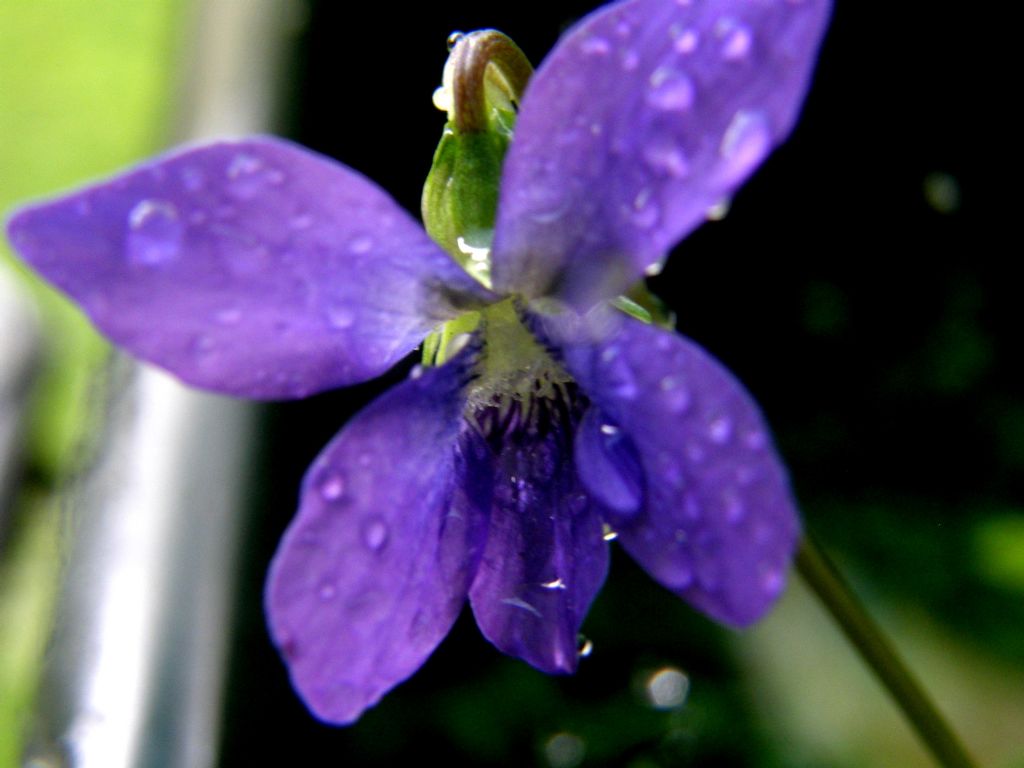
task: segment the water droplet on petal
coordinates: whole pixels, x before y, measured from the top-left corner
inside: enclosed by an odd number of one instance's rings
[[[619,434],[620,430],[617,426],[610,424],[604,424],[600,426],[600,431],[603,435],[610,436],[615,436]]]
[[[722,502],[725,518],[728,523],[735,525],[741,522],[744,518],[746,513],[746,509],[742,499],[739,494],[735,490],[729,489],[722,493]]]
[[[633,201],[630,216],[633,223],[641,229],[649,229],[657,223],[660,217],[660,211],[653,199],[652,189],[648,188],[643,188],[635,197]]]
[[[568,588],[562,578],[558,577],[556,579],[539,584],[541,588],[551,590],[564,590]]]
[[[355,314],[349,305],[332,305],[327,308],[327,318],[331,327],[340,330],[351,328],[355,321]]]
[[[683,150],[669,139],[656,140],[644,147],[642,154],[645,162],[654,171],[663,173],[676,178],[686,177],[690,171],[690,164]]]
[[[386,543],[389,535],[389,530],[387,525],[382,519],[374,517],[363,522],[362,531],[363,540],[367,547],[375,551],[381,550]]]
[[[348,248],[349,252],[356,255],[366,254],[374,247],[374,241],[369,235],[360,235],[353,238],[349,241]]]
[[[674,70],[659,67],[650,77],[650,89],[647,93],[646,100],[653,108],[665,111],[684,111],[690,108],[693,104],[695,96],[695,87],[689,77]]]
[[[332,599],[336,596],[336,588],[332,582],[326,579],[318,588],[318,597],[323,601],[328,601]]]
[[[160,265],[172,261],[179,255],[185,230],[176,207],[170,202],[153,199],[146,199],[134,206],[128,216],[128,231],[126,241],[126,257],[132,263],[148,266]]]
[[[592,36],[583,40],[580,45],[580,50],[587,55],[603,56],[608,54],[611,50],[611,45],[605,38],[598,36]]]
[[[721,445],[729,441],[733,431],[733,425],[731,420],[725,416],[721,416],[712,420],[708,427],[708,437],[715,443]]]
[[[768,568],[763,571],[759,579],[759,583],[761,588],[765,594],[772,598],[776,597],[782,592],[785,582],[784,574],[780,569],[774,568]]]
[[[602,523],[603,535],[603,539],[606,541],[613,541],[618,537],[618,533],[607,523]]]
[[[329,471],[324,473],[319,482],[319,492],[324,499],[329,502],[335,502],[342,498],[345,490],[345,484],[344,479],[338,472]]]
[[[601,355],[604,381],[615,395],[623,399],[630,400],[634,399],[638,392],[634,374],[628,363],[620,353],[617,347],[612,346],[604,349]]]
[[[680,380],[672,376],[664,376],[659,383],[659,388],[662,393],[662,398],[670,412],[680,414],[686,412],[691,405],[692,399],[690,392],[683,386]]]
[[[746,58],[752,48],[753,36],[751,30],[744,24],[735,24],[725,33],[721,48],[722,58],[727,61],[738,61]]]
[[[260,158],[246,153],[239,153],[232,160],[227,169],[228,183],[227,187],[230,194],[235,197],[242,200],[249,200],[260,194],[269,186],[281,184],[284,180],[285,176],[280,170],[267,166]]]
[[[724,184],[732,184],[742,180],[763,160],[770,150],[772,138],[769,121],[761,111],[738,110],[725,132],[720,147],[720,154],[723,161],[722,170]]]
[[[700,40],[699,34],[695,29],[689,28],[681,31],[675,39],[673,45],[675,51],[680,54],[685,55],[693,53],[698,47]]]

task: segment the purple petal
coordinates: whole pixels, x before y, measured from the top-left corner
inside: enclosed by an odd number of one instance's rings
[[[642,464],[646,495],[642,510],[609,515],[625,548],[654,578],[718,621],[741,626],[758,619],[781,593],[799,533],[798,518],[788,479],[756,404],[729,372],[693,342],[673,333],[621,316],[603,339],[591,344],[579,342],[565,346],[565,361],[611,429],[620,430],[630,438]],[[601,486],[589,488],[600,499]]]
[[[466,376],[464,367],[454,362],[437,369],[430,369],[392,389],[356,417],[325,449],[310,468],[303,485],[300,510],[286,534],[272,564],[266,594],[266,609],[273,637],[288,663],[293,684],[315,715],[332,723],[350,723],[389,690],[417,670],[447,633],[462,607],[482,544],[483,523],[454,486],[461,459],[455,451],[463,401],[458,391]]]
[[[562,408],[554,407],[549,414],[489,442],[497,449],[491,449],[479,435],[471,435],[476,463],[468,465],[474,478],[487,477],[491,482],[488,539],[470,594],[471,605],[482,633],[501,651],[513,655],[548,673],[570,673],[577,667],[579,628],[606,575],[608,564],[608,548],[603,538],[602,524],[575,474],[571,452],[572,419]],[[541,399],[533,402],[540,410],[547,401]]]
[[[258,398],[292,398],[378,376],[415,347],[436,323],[455,315],[452,303],[488,294],[429,239],[418,224],[378,187],[347,167],[278,139],[255,138],[198,147],[159,158],[122,176],[58,200],[20,211],[9,223],[9,240],[31,266],[78,302],[100,330],[131,353],[166,368],[189,384],[230,394]]]
[[[504,169],[493,253],[493,278],[497,291],[519,291],[529,296],[557,294],[579,308],[617,294],[658,263],[678,241],[703,221],[709,208],[733,192],[791,130],[803,99],[830,8],[830,0],[627,0],[591,15],[567,34],[536,73],[526,93]]]

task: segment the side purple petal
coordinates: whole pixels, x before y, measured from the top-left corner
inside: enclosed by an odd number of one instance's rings
[[[488,294],[426,236],[419,224],[373,183],[341,164],[275,138],[253,138],[215,143],[170,154],[93,187],[18,212],[7,225],[11,244],[33,268],[77,302],[103,334],[135,355],[167,369],[189,384],[233,395],[269,399],[298,397],[377,376],[414,348],[434,325],[455,315],[456,305]]]
[[[635,509],[625,504],[606,512],[627,551],[657,580],[718,621],[742,626],[759,619],[781,593],[799,534],[798,515],[786,472],[773,446],[766,424],[751,397],[724,367],[694,343],[673,333],[623,317],[617,318],[596,342],[571,341],[564,346],[565,363],[591,399],[609,441],[602,461],[607,473],[617,470],[626,480],[580,471],[596,499],[609,495],[608,489],[631,479],[633,466],[613,458],[624,451],[620,441],[628,437],[628,449],[639,457],[645,489],[643,504]]]
[[[483,542],[484,528],[475,506],[466,503],[455,481],[462,460],[456,447],[463,400],[459,391],[467,374],[461,363],[453,362],[441,368],[427,370],[392,389],[356,417],[317,458],[304,479],[299,513],[287,531],[271,566],[265,600],[271,632],[289,667],[292,682],[313,713],[325,721],[339,724],[352,723],[388,691],[419,668],[450,629],[463,605]]]
[[[806,92],[831,5],[830,0],[629,0],[608,6],[572,28],[538,70],[528,87],[517,122],[516,136],[505,162],[492,256],[494,285],[498,291],[517,291],[532,297],[554,293],[579,308],[619,293],[662,260],[676,243],[704,220],[709,207],[732,194],[792,128]]]
[[[479,484],[485,477],[489,486],[489,523],[486,547],[469,594],[474,614],[483,635],[498,648],[547,673],[571,673],[577,668],[579,631],[588,609],[604,581],[608,566],[608,547],[603,538],[602,522],[575,475],[571,453],[573,420],[566,410],[557,407],[534,423],[487,440],[472,432],[465,438],[476,458],[466,482]]]

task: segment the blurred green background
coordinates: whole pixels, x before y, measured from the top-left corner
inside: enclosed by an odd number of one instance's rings
[[[970,40],[977,22],[946,4],[881,9],[839,0],[814,87],[797,133],[736,198],[725,221],[708,224],[681,245],[652,286],[678,313],[680,331],[698,340],[737,373],[765,408],[801,499],[807,525],[832,553],[985,766],[1024,766],[1024,385],[1016,363],[1020,348],[1016,285],[992,244],[992,188],[983,182],[976,135],[1001,117],[974,86],[984,69]],[[302,471],[347,417],[399,375],[382,382],[275,407],[265,419],[235,635],[221,764],[406,765],[428,753],[453,766],[922,766],[930,764],[897,713],[812,599],[795,582],[773,615],[753,630],[738,635],[711,624],[661,589],[616,550],[609,580],[583,628],[595,647],[573,678],[549,678],[492,650],[466,615],[425,668],[349,730],[316,724],[292,692],[263,625],[260,594],[267,561],[291,515]],[[165,147],[178,102],[183,37],[189,34],[190,4],[169,0],[0,0],[0,208],[110,172]],[[451,30],[498,26],[538,63],[565,26],[596,4],[566,1],[510,7],[468,2],[424,3],[411,13],[363,5],[357,22],[348,3],[294,1],[304,23],[287,76],[281,119],[286,133],[365,172],[414,212],[443,119],[430,105]],[[14,767],[29,719],[66,542],[57,493],[68,473],[79,468],[96,417],[91,394],[105,351],[75,313],[5,256],[43,312],[48,362],[34,399],[20,488],[0,550],[0,768]],[[652,683],[681,680],[684,694],[652,706]]]

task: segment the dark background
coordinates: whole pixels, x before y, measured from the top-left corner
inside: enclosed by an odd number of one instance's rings
[[[808,528],[851,569],[855,582],[893,605],[913,605],[985,655],[1024,664],[1022,600],[979,570],[972,547],[979,525],[1020,513],[1024,459],[1024,405],[1017,356],[1016,288],[991,241],[992,189],[981,181],[976,136],[997,110],[982,97],[971,21],[951,4],[873,4],[839,0],[805,111],[792,138],[737,195],[725,220],[707,224],[681,244],[651,287],[677,312],[679,331],[699,341],[736,373],[761,403],[789,465]],[[308,464],[350,415],[406,372],[402,368],[372,384],[276,407],[267,414],[266,468],[249,543],[244,604],[235,647],[222,765],[407,765],[430,756],[450,765],[513,766],[544,765],[543,746],[553,733],[571,731],[586,743],[586,765],[797,765],[751,716],[751,705],[724,631],[677,601],[616,550],[609,579],[583,628],[596,647],[573,678],[549,678],[495,651],[478,633],[468,612],[426,666],[350,729],[317,724],[292,691],[264,626],[260,598],[267,563],[295,508],[297,487]],[[449,32],[495,26],[510,35],[537,65],[570,22],[597,6],[589,2],[421,4],[412,15],[386,3],[359,4],[309,0],[309,19],[288,81],[285,129],[292,137],[365,173],[414,213],[444,119],[429,100],[440,79]],[[652,710],[636,692],[638,675],[665,664],[684,669],[695,686],[685,708],[672,714]]]

